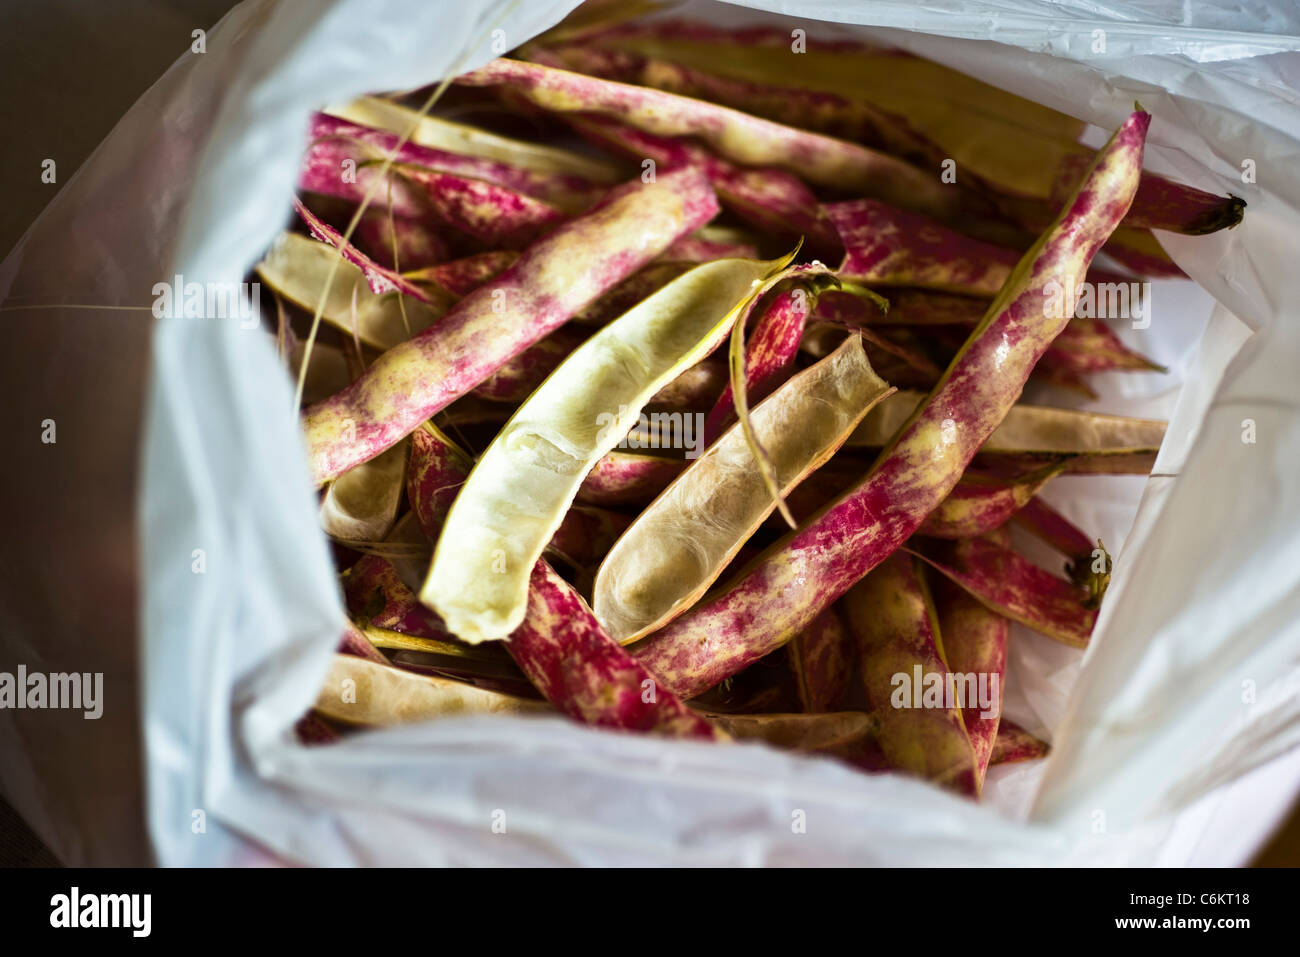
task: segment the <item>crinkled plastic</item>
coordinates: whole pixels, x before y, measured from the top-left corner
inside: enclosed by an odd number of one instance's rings
[[[1054,3],[755,2],[788,16],[705,2],[672,11],[728,24],[774,20],[818,36],[866,36],[927,56],[1094,124],[1094,146],[1140,101],[1153,114],[1147,168],[1250,203],[1240,228],[1203,237],[1160,236],[1172,257],[1199,284],[1155,283],[1151,326],[1118,331],[1172,373],[1099,375],[1097,410],[1172,419],[1154,476],[1057,478],[1044,496],[1118,555],[1092,647],[1084,654],[1018,628],[1011,637],[1005,715],[1054,744],[1048,761],[992,769],[981,807],[901,776],[864,776],[831,761],[783,754],[754,743],[724,747],[598,732],[553,717],[452,719],[362,734],[328,746],[301,747],[289,729],[316,697],[344,619],[285,377],[268,338],[242,322],[172,319],[149,320],[154,282],[240,280],[288,220],[299,153],[312,109],[368,91],[412,88],[477,66],[557,22],[575,2],[341,0],[313,5],[247,0],[208,34],[206,53],[185,55],[133,108],[0,268],[0,292],[7,301],[135,306],[136,313],[67,309],[12,314],[19,331],[0,363],[25,383],[18,413],[61,418],[58,444],[32,454],[44,464],[9,480],[76,491],[50,531],[24,515],[14,525],[21,556],[1,588],[0,666],[106,672],[107,710],[99,723],[68,713],[0,712],[0,788],[68,864],[210,865],[290,861],[317,864],[1043,864],[1225,864],[1245,862],[1300,781],[1300,424],[1299,276],[1288,254],[1300,229],[1300,107],[1293,98],[1300,13],[1280,1],[1210,11],[1172,2]]]

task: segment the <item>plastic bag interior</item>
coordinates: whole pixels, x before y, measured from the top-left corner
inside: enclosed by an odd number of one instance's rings
[[[1046,19],[1035,2],[1009,2],[934,13],[908,4],[782,3],[799,20],[706,2],[671,11],[725,23],[775,19],[817,36],[862,35],[926,56],[1091,123],[1094,146],[1139,100],[1154,116],[1146,168],[1251,204],[1240,228],[1204,237],[1160,236],[1170,254],[1197,284],[1156,283],[1151,326],[1119,334],[1172,369],[1169,376],[1102,377],[1095,409],[1171,419],[1153,478],[1074,478],[1047,497],[1104,538],[1118,556],[1110,592],[1086,656],[1019,629],[1013,636],[1005,713],[1053,742],[1048,762],[993,773],[979,807],[901,776],[863,776],[837,764],[745,744],[723,748],[602,733],[550,718],[465,718],[365,733],[321,749],[297,746],[289,728],[317,695],[343,616],[292,409],[292,390],[264,334],[232,322],[142,321],[135,314],[54,309],[19,319],[18,344],[68,343],[47,374],[69,391],[113,356],[113,399],[21,397],[29,418],[56,417],[68,456],[30,479],[103,475],[104,489],[67,488],[71,504],[52,530],[23,516],[31,557],[17,579],[26,592],[0,642],[31,668],[104,672],[111,706],[92,731],[12,713],[0,716],[3,791],[67,863],[218,864],[281,860],[320,864],[664,863],[821,864],[1238,863],[1264,834],[1241,827],[1205,846],[1213,812],[1249,775],[1300,745],[1300,491],[1287,479],[1300,460],[1300,382],[1293,373],[1300,285],[1287,252],[1300,220],[1300,176],[1294,171],[1300,108],[1276,91],[1295,85],[1297,14],[1279,5],[1245,13],[1185,13],[1179,4],[1110,5],[1111,19],[1065,4]],[[209,34],[207,54],[184,57],[128,114],[0,270],[6,301],[137,305],[172,275],[239,281],[285,222],[309,111],[366,91],[412,88],[487,62],[498,29],[509,48],[557,22],[574,3],[338,1],[316,7],[247,0]],[[134,761],[96,761],[95,736],[140,736]],[[97,609],[115,602],[135,610],[123,620],[97,620]],[[93,499],[130,504],[104,516]],[[108,814],[139,826],[106,829]]]

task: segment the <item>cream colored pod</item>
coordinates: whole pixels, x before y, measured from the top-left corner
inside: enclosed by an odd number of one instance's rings
[[[349,725],[380,726],[418,722],[458,715],[547,713],[552,709],[543,701],[516,697],[480,688],[441,676],[420,674],[346,654],[335,654],[314,705],[315,709],[332,719]],[[346,703],[339,690],[345,687],[351,692]]]
[[[334,539],[347,543],[370,543],[382,541],[393,529],[403,491],[410,440],[404,440],[378,456],[344,473],[327,488],[319,510],[323,530]]]
[[[530,571],[560,523],[584,478],[603,454],[614,448],[638,420],[640,410],[657,391],[720,344],[738,317],[765,291],[791,260],[789,256],[776,260],[723,259],[697,266],[626,312],[573,352],[517,411],[485,451],[449,511],[420,599],[441,615],[450,631],[470,644],[507,637],[524,619]]]
[[[256,267],[259,277],[280,295],[304,309],[314,311],[319,303],[321,290],[328,290],[322,309],[322,320],[350,335],[354,335],[365,345],[381,350],[389,349],[434,324],[444,313],[450,302],[429,305],[414,298],[373,292],[359,267],[339,257],[336,247],[298,234],[285,232],[277,239],[265,257]],[[331,269],[336,271],[333,281],[327,282]]]
[[[1114,455],[1146,453],[1153,457],[1160,447],[1166,430],[1166,422],[1028,404],[1016,404],[1011,409],[980,450],[988,453],[1078,455]],[[916,391],[899,391],[875,406],[846,441],[849,447],[882,447],[892,438],[926,397]]]

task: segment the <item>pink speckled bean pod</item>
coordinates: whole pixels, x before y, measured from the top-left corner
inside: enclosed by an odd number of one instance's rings
[[[1128,348],[1106,324],[1104,320],[1095,318],[1075,317],[1044,356],[1053,358],[1059,365],[1080,374],[1086,374],[1107,371],[1167,371],[1165,367]]]
[[[518,403],[528,396],[587,335],[576,329],[560,328],[507,362],[472,390],[472,394],[492,401]],[[411,285],[426,301],[430,301],[427,293],[419,288],[419,282],[428,283],[457,297],[462,297],[508,268],[517,258],[517,254],[507,251],[482,254],[398,275],[382,268],[370,282],[371,288],[390,277]],[[348,257],[366,270],[368,266],[356,261],[360,254],[355,252]],[[376,265],[365,260],[373,270]]]
[[[603,630],[580,595],[543,560],[533,565],[525,621],[507,640],[507,650],[542,695],[559,710],[577,720],[597,726],[677,737],[725,740],[727,736],[682,703],[637,660]]]
[[[784,285],[773,293],[746,343],[745,363],[747,399],[750,405],[756,405],[784,382],[792,372],[807,318],[825,284],[817,276]],[[707,417],[705,425],[705,445],[710,445],[736,421],[733,391],[729,382]]]
[[[661,258],[664,262],[689,263],[703,263],[723,258],[760,258],[756,244],[746,242],[724,242],[706,239],[698,235],[684,237],[673,243],[664,253]]]
[[[701,411],[711,408],[716,398],[729,381],[729,371],[724,361],[716,359],[707,359],[683,372],[657,392],[647,404],[647,408],[655,407],[672,411],[682,410]]]
[[[1038,361],[1031,375],[1031,382],[1049,383],[1091,399],[1097,399],[1098,395],[1084,377],[1087,372],[1100,371],[1095,367],[1109,364],[1110,360],[1073,353],[1067,349],[1056,349],[1062,339],[1070,337],[1070,325],[1064,331]],[[952,356],[962,346],[968,333],[963,329],[952,326],[930,326],[923,333],[939,352],[946,351]],[[1120,360],[1127,363],[1127,355]]]
[[[609,506],[646,504],[667,487],[689,464],[686,460],[615,451],[604,456],[585,478],[576,496],[576,501],[586,504]]]
[[[932,603],[920,568],[911,556],[899,552],[886,559],[844,597],[845,617],[857,648],[859,673],[873,714],[879,722],[878,744],[889,765],[966,794],[978,795],[980,787],[974,748],[964,720],[962,702],[947,699],[952,669],[945,658]],[[900,685],[899,675],[908,680]]]
[[[1099,602],[1109,584],[1110,563],[1099,540],[1091,539],[1067,518],[1036,495],[1014,517],[1015,523],[1058,551],[1067,558],[1064,568],[1065,573],[1076,584],[1087,588],[1095,596],[1094,603]]]
[[[446,629],[438,615],[419,603],[417,596],[403,583],[391,562],[376,555],[366,555],[349,570],[344,580],[344,595],[349,613],[355,617],[367,619],[374,626],[415,637],[443,641],[455,640]]]
[[[1040,759],[1047,756],[1050,750],[1050,746],[1014,722],[1003,720],[998,730],[989,761],[990,766]]]
[[[1238,197],[1215,195],[1144,171],[1132,205],[1122,224],[1124,232],[1141,232],[1146,235],[1145,244],[1155,243],[1147,231],[1157,229],[1190,235],[1201,235],[1235,227],[1243,219],[1246,202]],[[1010,216],[1026,228],[1035,229],[1050,220],[1052,213],[1075,189],[1092,161],[1092,154],[1080,146],[1077,151],[1062,157],[1057,165],[1049,199],[1001,195],[996,200]],[[1171,264],[1162,252],[1150,265],[1167,271]],[[1122,232],[1106,252],[1125,245]]]
[[[966,590],[989,609],[1063,643],[1080,648],[1087,646],[1097,615],[1096,609],[1088,607],[1091,595],[1088,589],[1056,577],[1028,561],[1010,549],[983,538],[971,538],[958,541],[916,540],[906,549],[924,560],[932,567]]]
[[[492,401],[514,403],[522,402],[587,336],[581,330],[561,327],[507,362],[472,390],[473,395]],[[403,278],[410,281],[427,283],[461,298],[509,267],[517,258],[517,254],[508,250],[481,254],[403,274]]]
[[[464,297],[484,283],[495,278],[515,263],[519,257],[517,251],[501,250],[482,253],[408,272],[404,274],[410,280],[431,283],[458,297]]]
[[[389,209],[370,206],[363,214],[353,235],[358,247],[385,268],[400,269],[404,274],[443,263],[453,256],[448,238],[431,227],[429,218],[423,215],[416,217],[399,215]]]
[[[743,168],[718,157],[706,149],[688,141],[653,135],[637,128],[602,117],[586,116],[569,121],[576,130],[595,144],[624,154],[638,161],[651,159],[659,169],[668,170],[690,166],[704,170],[723,206],[754,227],[790,239],[804,238],[809,252],[835,262],[844,255],[840,238],[810,189],[794,174],[778,168]]]
[[[427,531],[440,529],[451,506],[473,465],[473,459],[430,425],[424,425],[411,433],[411,448],[407,472],[407,499],[421,529]]]
[[[942,149],[912,128],[902,116],[828,92],[749,81],[711,73],[674,62],[623,51],[571,44],[544,50],[554,61],[530,49],[528,58],[585,74],[643,86],[719,104],[783,124],[799,127],[882,150],[929,168],[938,168],[947,155]]]
[[[979,537],[1000,547],[1006,549],[1011,549],[1011,537],[1010,528],[1004,524],[988,531],[979,536]]]
[[[525,400],[568,355],[587,338],[580,329],[566,326],[558,329],[528,349],[508,361],[473,390],[473,394],[489,400],[517,404]]]
[[[373,259],[387,267],[417,269],[449,259],[455,235],[449,235],[444,222],[417,183],[391,173],[374,193],[351,238]],[[378,173],[363,145],[349,139],[330,138],[311,144],[298,179],[298,190],[344,201],[353,207],[364,199]]]
[[[821,713],[839,710],[849,689],[853,659],[853,645],[843,620],[836,608],[832,606],[823,611],[806,630],[793,640],[789,646],[789,660],[795,675],[797,690],[805,713]]]
[[[305,154],[298,175],[297,189],[302,192],[318,194],[358,203],[372,186],[373,178],[379,175],[379,167],[370,165],[373,160],[382,159],[384,155],[355,140],[337,137],[329,137],[311,142]],[[417,187],[399,177],[389,175],[372,197],[371,208],[386,213],[390,208],[395,216],[421,220],[431,215],[426,198]]]
[[[839,277],[875,286],[897,286],[920,287],[986,297],[997,294],[1021,258],[1015,250],[974,239],[931,220],[876,200],[865,199],[829,204],[822,207],[836,229],[847,253],[838,272]]]
[[[512,267],[465,297],[435,325],[381,355],[352,386],[304,411],[304,427],[314,479],[321,484],[382,452],[484,379],[667,248],[674,240],[697,229],[717,213],[717,201],[703,174],[693,169],[666,173],[650,186],[637,181],[616,189],[587,214],[563,225],[525,251]]]
[[[547,547],[548,552],[553,552],[574,564],[584,566],[598,564],[617,539],[628,527],[632,521],[631,517],[624,514],[593,506],[576,505],[569,509]]]
[[[1025,475],[1012,478],[1000,478],[968,471],[941,504],[929,514],[917,530],[918,534],[945,539],[958,539],[978,536],[1004,524],[1025,506],[1045,484],[1064,470],[1065,463],[1055,463]]]
[[[727,159],[742,166],[781,167],[813,183],[881,198],[900,206],[942,217],[955,215],[961,206],[961,195],[941,182],[936,174],[920,170],[899,159],[853,143],[777,123],[705,101],[514,60],[500,59],[458,78],[456,82],[472,86],[509,86],[543,109],[567,113],[589,113],[606,116],[658,136],[692,136],[700,139]]]
[[[934,330],[933,334],[943,337],[946,332],[977,325],[987,310],[990,299],[924,289],[902,288],[888,290],[889,310],[876,309],[859,298],[842,292],[829,291],[820,298],[810,320],[828,322],[849,328],[907,325],[919,327],[954,327],[950,330]],[[1116,370],[1166,372],[1164,367],[1126,346],[1102,317],[1074,316],[1053,342],[1044,357],[1056,367],[1067,369],[1077,375]],[[1088,280],[1095,283],[1127,282],[1126,278],[1090,269]],[[917,333],[924,336],[932,333],[918,328]],[[1104,295],[1100,287],[1094,287],[1098,296]]]
[[[686,698],[696,695],[792,639],[822,611],[900,546],[951,491],[973,457],[1013,406],[1038,359],[1068,322],[1068,313],[1057,317],[1044,308],[1043,290],[1048,282],[1082,281],[1095,254],[1126,212],[1136,188],[1150,115],[1139,110],[1132,114],[1100,154],[1096,165],[1057,223],[1031,248],[931,394],[907,420],[864,480],[766,552],[737,582],[641,642],[635,651],[648,668]]]
[[[1244,217],[1245,201],[1235,196],[1220,196],[1149,173],[1143,173],[1133,203],[1123,222],[1126,227],[1164,230],[1191,235],[1202,235],[1237,226]],[[1067,199],[1083,177],[1091,161],[1091,155],[1081,153],[1064,158],[1058,167],[1050,201],[1053,206],[1058,206]]]
[[[1149,229],[1132,227],[1125,223],[1117,227],[1103,247],[1103,252],[1127,269],[1140,276],[1154,278],[1187,278],[1186,274],[1173,261]],[[1043,228],[1050,218],[1052,207],[1042,200],[1032,198],[1000,196],[996,200],[1005,215],[1025,229],[1035,232]]]
[[[1096,543],[1067,518],[1040,498],[1035,495],[1015,517],[1015,522],[1074,562],[1090,561]]]
[[[366,279],[371,291],[380,294],[391,292],[399,292],[426,303],[433,301],[429,294],[412,281],[372,260],[349,242],[345,241],[340,233],[313,213],[299,200],[295,200],[294,207],[299,216],[308,226],[315,239],[341,250],[342,258],[359,268]]]
[[[674,243],[659,260],[652,263],[628,277],[574,316],[573,323],[594,326],[603,325],[613,320],[690,269],[694,260],[667,260],[667,256],[678,243]]]
[[[523,624],[506,639],[506,648],[527,677],[558,710],[575,719],[592,725],[681,737],[721,740],[728,737],[690,709],[604,631],[581,596],[542,559],[532,568],[527,608]],[[433,430],[418,429],[412,444],[408,497],[422,529],[431,542],[437,540],[455,488],[469,475],[469,457]]]
[[[395,162],[491,183],[573,213],[579,212],[600,198],[600,186],[577,174],[540,172],[481,157],[463,155],[407,141],[394,156]],[[324,113],[317,113],[312,118],[309,135],[311,139],[306,167],[315,173],[339,176],[339,150],[356,149],[347,145],[349,141],[367,148],[361,158],[372,159],[387,157],[397,147],[400,137],[389,131],[367,126]]]
[[[988,715],[979,708],[963,707],[962,716],[975,753],[978,788],[982,788],[983,779],[990,762],[999,731],[1010,621],[985,607],[961,588],[937,575],[931,581],[944,653],[949,669],[956,674],[982,676],[990,693]]]
[[[459,175],[411,165],[395,164],[392,168],[394,174],[403,178],[421,191],[427,199],[430,210],[439,222],[494,249],[522,249],[570,218],[569,214],[539,200],[496,184]]]
[[[1186,279],[1188,275],[1172,260],[1151,231],[1124,226],[1115,231],[1104,247],[1104,252],[1123,266],[1140,276],[1156,279]]]

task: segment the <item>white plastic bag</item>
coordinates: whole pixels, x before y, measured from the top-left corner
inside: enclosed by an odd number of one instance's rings
[[[1300,135],[1300,106],[1282,94],[1297,68],[1290,51],[1300,48],[1300,16],[1288,6],[1188,13],[1180,3],[1065,5],[1012,0],[937,8],[901,3],[776,3],[784,13],[874,24],[870,30],[783,19],[810,35],[865,35],[930,57],[1109,130],[1140,100],[1154,114],[1147,168],[1250,201],[1243,226],[1207,237],[1167,237],[1166,248],[1201,287],[1161,285],[1152,326],[1134,342],[1174,368],[1170,378],[1116,376],[1101,385],[1111,411],[1172,417],[1154,479],[1058,479],[1054,501],[1119,552],[1109,596],[1087,656],[1018,629],[1009,666],[1007,714],[1052,737],[1054,753],[1044,765],[991,771],[987,802],[980,807],[908,778],[862,775],[829,761],[792,756],[751,744],[724,748],[602,733],[556,719],[466,719],[366,733],[322,749],[297,746],[289,727],[314,699],[343,621],[285,380],[265,337],[231,322],[159,321],[153,332],[139,520],[144,742],[148,835],[161,864],[227,864],[283,859],[311,863],[824,863],[828,864],[1235,863],[1247,859],[1271,818],[1237,822],[1233,801],[1295,793],[1297,761],[1247,774],[1300,745],[1300,490],[1288,479],[1300,464],[1300,378],[1291,367],[1300,345],[1300,280],[1286,252],[1300,225],[1300,177],[1292,162]],[[24,270],[50,290],[61,234],[75,213],[113,215],[118,272],[137,293],[176,274],[201,281],[239,281],[284,223],[309,110],[365,91],[411,88],[490,60],[495,29],[509,48],[556,22],[576,3],[467,1],[451,6],[404,0],[342,0],[316,5],[247,0],[209,34],[205,55],[184,58],[132,111],[27,238],[41,256],[6,260],[0,290]],[[37,827],[69,863],[106,863],[143,851],[132,836],[104,839],[84,806],[46,814]],[[36,762],[2,771],[5,793],[32,819],[52,774]],[[80,268],[59,288],[88,303],[126,295],[99,270]],[[677,11],[730,24],[755,20],[754,11],[705,2]],[[27,756],[52,743],[26,730],[17,742]],[[1242,161],[1253,160],[1258,183],[1241,184]],[[154,167],[140,162],[142,139],[155,149]],[[1254,420],[1257,442],[1243,443],[1243,420]],[[1105,55],[1092,53],[1095,30],[1105,31]]]

